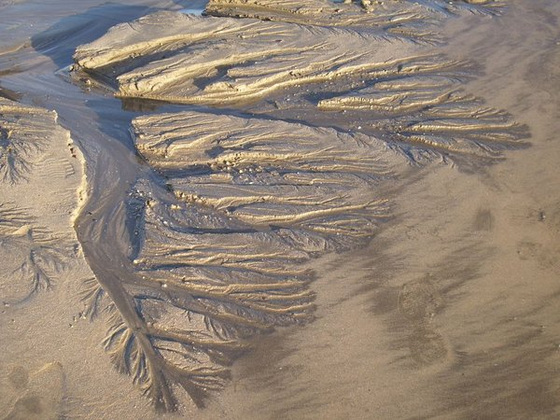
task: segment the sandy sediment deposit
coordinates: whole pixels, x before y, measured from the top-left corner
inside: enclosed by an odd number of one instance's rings
[[[84,70],[116,85],[119,96],[165,100],[171,102],[216,105],[223,106],[231,103],[261,100],[280,90],[317,83],[329,83],[353,74],[368,74],[390,70],[402,63],[394,60],[396,47],[404,60],[418,51],[414,43],[394,40],[386,41],[376,34],[362,34],[342,29],[309,27],[281,22],[269,23],[260,20],[202,17],[163,12],[142,18],[130,25],[120,25],[111,29],[105,36],[90,44],[78,47],[74,60]]]
[[[369,31],[377,31],[385,37],[401,37],[427,43],[441,42],[442,39],[435,29],[446,18],[464,13],[474,13],[487,14],[498,13],[504,2],[489,0],[470,0],[454,2],[447,2],[439,0],[415,1],[373,1],[367,0],[338,2],[338,3],[314,0],[304,2],[289,0],[209,0],[205,12],[212,16],[255,18],[266,20],[290,22],[318,26],[338,26]]]
[[[84,201],[85,179],[83,175],[83,159],[67,131],[58,125],[56,112],[21,104],[0,97],[0,134],[1,138],[0,175],[1,179],[0,190],[2,201],[0,211],[3,261],[10,262],[3,267],[2,280],[2,299],[6,306],[23,304],[42,291],[49,290],[66,269],[79,255],[75,234],[72,229],[72,224],[79,210],[78,203]]]
[[[0,419],[116,418],[129,419],[264,419],[557,418],[560,414],[560,286],[560,212],[558,159],[560,6],[557,1],[423,0],[354,1],[306,0],[124,0],[117,4],[94,0],[79,2],[20,0],[1,4],[0,49],[0,379]]]
[[[117,26],[95,42],[79,47],[74,57],[79,69],[96,78],[99,82],[115,89],[117,97],[149,99],[176,103],[240,108],[266,116],[361,132],[386,141],[393,148],[400,149],[413,160],[430,160],[460,155],[477,156],[490,159],[499,157],[504,149],[524,147],[522,140],[528,136],[527,128],[514,122],[509,114],[486,106],[483,100],[463,91],[462,84],[477,74],[470,61],[450,58],[410,39],[387,39],[376,33],[336,28],[314,27],[281,22],[273,23],[250,19],[211,18],[161,12],[130,23]]]
[[[0,320],[2,338],[1,350],[5,358],[0,370],[2,391],[0,402],[7,419],[34,419],[59,418],[63,412],[62,402],[65,395],[65,366],[60,363],[61,356],[51,350],[31,361],[27,359],[26,350],[28,344],[21,336],[24,323],[26,334],[41,336],[60,333],[55,328],[41,321],[58,315],[42,307],[45,299],[57,299],[74,287],[75,276],[91,275],[79,246],[73,224],[85,197],[85,180],[82,155],[72,140],[69,133],[58,124],[56,112],[37,107],[22,104],[0,97],[0,246],[0,292],[2,304]],[[40,348],[42,343],[37,342],[33,344]]]
[[[180,385],[198,406],[203,406],[210,391],[220,389],[229,375],[228,365],[250,346],[250,338],[279,326],[303,324],[313,319],[314,295],[308,286],[313,277],[306,263],[329,252],[353,249],[366,243],[390,215],[389,206],[381,191],[383,186],[397,177],[394,171],[405,159],[382,143],[360,135],[348,135],[298,124],[196,112],[141,116],[133,121],[133,131],[137,149],[162,178],[145,177],[137,181],[128,205],[135,218],[134,231],[136,242],[129,257],[133,261],[119,277],[100,280],[100,287],[92,286],[92,295],[108,294],[100,303],[111,309],[110,330],[103,343],[119,370],[130,374],[160,409],[175,410],[179,400],[171,385]]]

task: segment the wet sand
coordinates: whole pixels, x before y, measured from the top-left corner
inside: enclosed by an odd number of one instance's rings
[[[397,183],[384,185],[375,192],[391,199],[394,217],[375,233],[369,245],[309,261],[305,266],[314,270],[315,320],[307,325],[284,328],[255,340],[253,350],[233,363],[231,378],[222,391],[212,393],[205,409],[197,409],[185,394],[180,394],[178,414],[159,415],[128,377],[117,372],[100,344],[108,332],[103,313],[95,320],[82,298],[95,289],[94,275],[121,280],[131,272],[111,265],[128,252],[125,199],[139,178],[158,184],[158,177],[138,155],[128,131],[133,119],[146,113],[175,112],[182,108],[168,105],[155,109],[147,102],[134,102],[134,108],[122,109],[120,101],[93,85],[73,82],[65,67],[71,65],[74,48],[102,36],[111,25],[146,14],[146,9],[119,5],[96,8],[76,20],[65,6],[53,7],[49,19],[30,19],[25,6],[9,5],[13,35],[2,51],[20,50],[0,55],[2,96],[58,113],[58,121],[80,149],[72,152],[65,138],[55,152],[72,163],[45,175],[32,170],[37,179],[22,187],[2,186],[2,203],[13,202],[30,209],[45,228],[70,236],[71,266],[58,274],[53,288],[12,306],[2,292],[0,381],[2,416],[9,418],[256,418],[556,418],[560,414],[558,368],[560,356],[559,297],[560,210],[557,132],[559,108],[559,8],[553,1],[537,6],[527,1],[512,1],[501,17],[475,15],[446,20],[445,35],[450,44],[437,47],[456,59],[471,58],[485,70],[465,85],[468,92],[485,99],[488,106],[509,111],[515,120],[530,127],[530,148],[504,152],[503,159],[491,165],[469,166],[438,161],[405,167]],[[81,150],[88,179],[88,200],[81,209],[76,226],[81,245],[70,228],[78,204],[82,161],[71,156]],[[9,188],[67,191],[62,196],[50,195],[52,205],[35,193],[14,194]],[[85,21],[93,22],[73,38],[64,29]],[[160,3],[161,8],[180,9],[191,4]],[[15,279],[3,269],[3,286]],[[41,209],[58,207],[47,215]]]

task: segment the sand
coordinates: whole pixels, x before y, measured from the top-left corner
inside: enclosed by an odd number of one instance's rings
[[[54,2],[46,18],[29,18],[29,11],[41,7],[30,2],[7,4],[0,11],[11,18],[12,34],[0,43],[1,134],[19,159],[3,165],[0,208],[2,301],[0,320],[0,417],[11,418],[365,418],[556,418],[560,413],[558,371],[560,354],[559,301],[560,205],[558,197],[558,74],[559,7],[552,1],[539,5],[519,0],[504,9],[460,1],[446,10],[439,1],[400,4],[431,15],[436,23],[411,26],[430,35],[421,41],[405,23],[398,34],[381,22],[373,25],[370,3],[344,5],[342,25],[328,6],[320,15],[313,9],[281,10],[209,3],[210,18],[177,15],[170,11],[196,7],[191,1],[97,6],[92,0],[78,16],[66,4]],[[199,29],[227,24],[233,37],[246,32],[248,21],[258,37],[272,26],[291,41],[298,52],[266,50],[266,43],[238,43],[242,55],[223,61],[232,46]],[[158,85],[158,73],[179,63],[169,85]],[[155,39],[163,30],[181,35],[169,44]],[[228,19],[241,15],[270,19],[273,23]],[[102,48],[116,32],[123,48]],[[188,53],[192,35],[197,33],[196,56]],[[168,22],[161,31],[143,29],[155,22]],[[381,16],[402,2],[386,2]],[[284,83],[286,66],[297,81]],[[346,46],[350,60],[336,63]],[[366,22],[376,27],[358,37]]]
[[[82,155],[71,139],[69,133],[58,125],[56,112],[36,107],[23,105],[0,97],[2,147],[0,224],[2,272],[0,284],[2,300],[2,350],[5,355],[24,350],[25,346],[19,338],[8,338],[13,330],[21,337],[22,320],[17,315],[41,298],[42,294],[51,294],[66,288],[75,276],[88,271],[72,224],[85,198],[84,193],[85,182]],[[65,383],[63,369],[52,353],[32,362],[24,358],[8,357],[2,361],[2,405],[9,419],[55,418],[61,414]]]

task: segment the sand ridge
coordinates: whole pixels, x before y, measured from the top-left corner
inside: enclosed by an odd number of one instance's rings
[[[100,39],[78,48],[75,55],[77,73],[84,72],[103,84],[116,87],[116,97],[161,101],[186,105],[202,105],[222,108],[233,107],[268,117],[361,132],[386,141],[389,145],[415,161],[452,158],[456,156],[467,163],[473,155],[490,160],[500,158],[503,150],[527,147],[522,140],[528,136],[527,127],[517,124],[507,112],[486,107],[483,100],[464,91],[461,84],[476,76],[477,70],[468,60],[453,59],[408,39],[385,39],[378,34],[343,28],[321,27],[246,19],[202,17],[161,12],[144,17],[134,22],[116,26]]]

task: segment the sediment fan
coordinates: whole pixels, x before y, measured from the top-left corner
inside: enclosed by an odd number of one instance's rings
[[[313,128],[293,123],[191,112],[140,117],[132,124],[137,149],[166,182],[166,186],[149,179],[141,179],[134,188],[129,206],[135,213],[135,235],[138,245],[127,263],[128,271],[119,278],[100,276],[99,283],[89,282],[84,298],[88,305],[84,315],[92,316],[110,297],[111,328],[104,344],[120,371],[130,374],[143,391],[152,398],[159,409],[174,410],[177,403],[172,391],[175,384],[185,389],[197,405],[202,406],[209,391],[220,388],[228,375],[226,366],[246,348],[250,337],[277,327],[308,322],[313,316],[313,293],[307,288],[312,275],[303,265],[311,259],[330,251],[341,251],[364,243],[389,215],[388,205],[377,190],[405,160],[380,142],[372,142],[367,136],[342,134],[330,129]]]
[[[102,80],[109,80],[117,89],[117,96],[152,99],[185,104],[197,104],[224,106],[266,99],[277,93],[309,85],[336,82],[352,75],[369,78],[395,64],[414,59],[422,51],[413,43],[402,40],[385,40],[378,34],[359,33],[345,29],[304,26],[280,22],[264,22],[252,19],[208,18],[160,11],[131,23],[114,27],[103,38],[78,48],[74,57],[79,67]],[[397,49],[400,57],[394,57]]]
[[[51,289],[56,278],[67,266],[68,256],[73,254],[71,247],[47,229],[38,226],[35,218],[28,215],[25,209],[18,208],[9,203],[0,203],[0,248],[5,249],[9,258],[4,263],[5,267],[12,268],[9,280],[12,284],[8,285],[2,282],[3,290],[3,302],[11,305],[24,303],[41,291]]]
[[[434,53],[432,48],[402,39],[387,39],[375,33],[365,33],[347,29],[305,26],[281,22],[264,22],[252,19],[206,18],[167,12],[161,12],[112,28],[107,35],[92,43],[77,48],[75,59],[80,68],[97,78],[116,87],[116,95],[123,98],[141,98],[184,104],[198,104],[219,107],[237,107],[259,115],[321,126],[332,126],[345,131],[361,131],[383,140],[402,151],[413,160],[440,158],[462,154],[490,158],[499,157],[502,149],[521,147],[519,140],[527,135],[526,129],[512,122],[509,114],[484,107],[482,100],[462,92],[461,83],[474,74],[473,65]]]
[[[174,387],[178,384],[201,407],[209,391],[220,388],[228,375],[226,366],[248,346],[250,337],[275,327],[306,322],[313,317],[313,295],[307,287],[312,277],[304,265],[313,257],[358,246],[372,237],[380,223],[390,215],[388,205],[379,192],[387,179],[403,173],[407,163],[421,159],[468,157],[495,159],[504,148],[520,147],[527,130],[511,121],[509,114],[484,107],[482,101],[461,91],[460,84],[474,73],[471,65],[432,52],[420,39],[433,39],[434,33],[428,29],[421,37],[423,19],[438,19],[452,11],[473,5],[452,6],[444,2],[384,2],[385,6],[364,3],[364,7],[315,1],[299,7],[296,2],[209,2],[208,13],[256,17],[268,20],[198,17],[163,11],[111,29],[105,36],[76,50],[76,70],[84,71],[123,98],[151,99],[179,104],[237,108],[236,115],[189,111],[138,117],[132,127],[136,148],[157,175],[137,181],[129,201],[115,212],[130,222],[133,244],[129,259],[113,271],[107,268],[98,273],[99,283],[92,281],[85,295],[90,316],[108,295],[112,326],[103,344],[121,372],[129,373],[159,409],[177,409]],[[405,23],[406,31],[396,31],[398,20]]]
[[[483,100],[467,93],[457,86],[461,76],[452,72],[444,75],[436,70],[422,75],[420,71],[412,71],[409,76],[398,77],[377,82],[370,86],[320,100],[317,105],[319,109],[331,113],[343,112],[360,122],[363,131],[385,141],[392,147],[404,153],[413,161],[432,160],[437,156],[445,160],[451,159],[467,166],[469,160],[490,160],[500,158],[503,150],[526,147],[520,140],[528,136],[527,127],[517,124],[507,112],[486,107]]]

